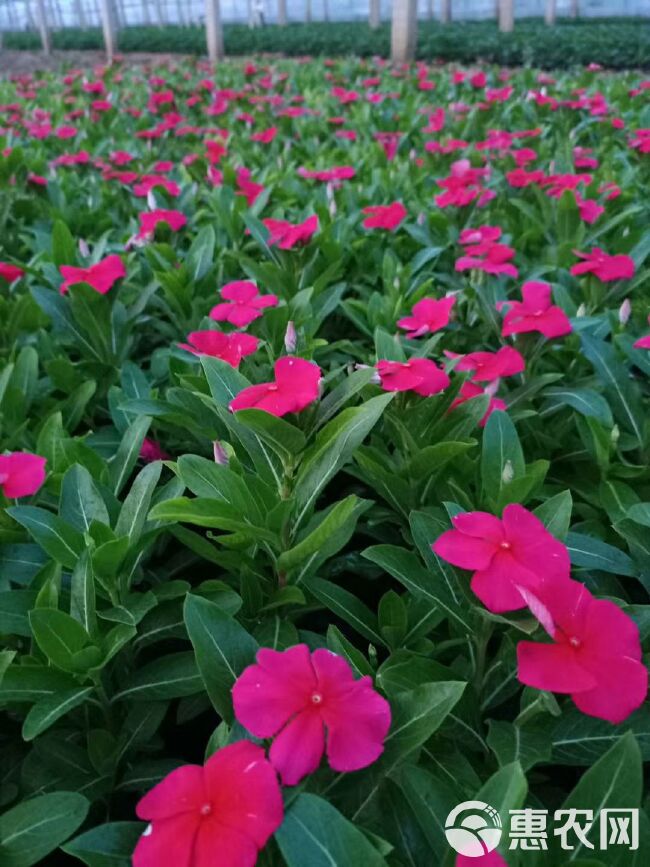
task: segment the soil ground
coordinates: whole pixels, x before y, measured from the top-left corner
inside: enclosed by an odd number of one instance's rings
[[[48,57],[39,52],[0,50],[0,76],[38,72],[39,71],[59,70],[65,67],[70,68],[89,68],[105,62],[106,56],[102,51],[55,51]],[[122,63],[131,66],[138,66],[150,64],[159,65],[169,61],[179,61],[184,55],[138,52],[121,55]]]

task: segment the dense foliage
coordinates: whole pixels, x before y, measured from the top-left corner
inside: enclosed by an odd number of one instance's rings
[[[585,65],[595,60],[612,69],[648,68],[650,64],[650,24],[647,19],[560,19],[555,27],[549,27],[539,20],[529,19],[518,21],[514,33],[501,33],[494,21],[467,21],[441,25],[434,22],[420,22],[418,26],[417,56],[422,59],[470,63],[478,60],[514,66],[528,64],[548,69]],[[225,25],[224,32],[226,53],[235,55],[270,52],[294,56],[331,56],[353,54],[364,56],[388,56],[390,52],[390,25],[386,23],[376,30],[371,30],[365,22],[319,22],[310,24],[295,23],[283,28],[272,26],[255,29],[242,25]],[[173,52],[200,55],[205,54],[205,30],[201,27],[129,27],[120,31],[118,42],[121,51]],[[101,31],[66,29],[53,32],[53,46],[61,50],[101,49],[103,45]],[[5,37],[6,48],[36,50],[40,46],[36,33],[7,33]]]
[[[159,805],[200,791],[196,769],[137,801],[182,764],[227,761],[232,764],[217,776],[225,812],[244,772],[256,765],[266,814],[259,864],[312,866],[453,865],[444,818],[459,801],[478,799],[497,807],[507,825],[509,810],[640,808],[639,850],[598,848],[597,825],[570,853],[551,834],[547,851],[508,850],[506,837],[489,865],[642,865],[650,852],[650,825],[644,808],[643,760],[650,759],[650,713],[641,654],[650,640],[649,86],[637,73],[394,69],[376,60],[95,69],[0,83],[0,865],[27,867],[36,863],[123,867],[138,841],[139,865],[223,863],[213,855],[146,854],[162,834]],[[305,714],[323,713],[329,730],[328,759],[322,761],[322,727],[305,731],[288,747],[272,736],[298,711],[301,684],[319,672]],[[598,614],[597,627],[585,635],[557,606],[569,593]],[[555,651],[539,622],[558,640],[563,663],[544,666],[542,656]],[[282,776],[284,807],[265,749]],[[195,801],[210,829],[212,802]],[[197,827],[172,834],[178,847]],[[333,709],[335,689],[351,689]]]

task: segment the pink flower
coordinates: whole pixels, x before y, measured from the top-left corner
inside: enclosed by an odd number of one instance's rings
[[[341,772],[356,771],[373,763],[383,753],[383,743],[391,724],[389,703],[375,691],[370,676],[355,680],[350,666],[344,659],[325,649],[318,649],[311,654],[307,646],[302,644],[281,652],[264,648],[258,651],[256,664],[249,666],[236,681],[232,692],[236,719],[257,737],[274,738],[269,757],[285,785],[295,785],[308,774],[316,770],[325,751],[332,769]]]
[[[0,278],[2,278],[9,283],[11,283],[23,276],[25,272],[22,268],[5,262],[0,262]]]
[[[263,296],[259,293],[256,285],[249,281],[234,281],[225,285],[221,290],[221,296],[229,303],[221,303],[212,308],[209,315],[214,321],[227,321],[238,328],[245,327],[253,321],[262,316],[262,310],[268,307],[277,306],[278,298],[274,295],[267,295]]]
[[[455,867],[508,867],[507,863],[503,857],[496,850],[478,857],[473,857],[461,855],[457,855],[455,863]]]
[[[614,602],[595,598],[583,584],[567,579],[548,589],[524,591],[530,609],[555,643],[520,642],[517,648],[519,681],[529,686],[553,692],[569,694],[576,705],[584,713],[618,725],[642,704],[647,694],[648,672],[643,664],[638,627]]]
[[[505,346],[494,353],[490,352],[475,352],[460,356],[446,351],[445,355],[452,358],[460,358],[454,369],[460,372],[473,371],[472,382],[490,382],[500,378],[514,375],[522,372],[525,368],[525,361],[522,355],[513,347]]]
[[[242,390],[230,403],[229,407],[231,411],[253,408],[262,410],[278,417],[301,411],[318,398],[321,373],[320,368],[314,363],[298,357],[288,356],[279,359],[275,362],[274,369],[275,378],[273,382],[250,386]]]
[[[423,130],[424,133],[434,133],[439,132],[444,128],[445,122],[445,112],[444,108],[440,107],[434,110],[433,114],[429,115],[427,126]]]
[[[409,332],[406,338],[415,338],[430,332],[435,332],[447,326],[449,322],[452,308],[455,302],[455,296],[447,296],[439,300],[432,298],[425,298],[416,303],[413,307],[411,315],[398,320],[397,326]]]
[[[291,249],[295,246],[303,246],[307,244],[313,235],[319,229],[319,223],[317,215],[312,215],[301,223],[293,224],[287,221],[268,218],[262,221],[265,226],[270,232],[268,243],[271,246],[276,245],[281,249]]]
[[[517,610],[527,606],[521,588],[538,592],[543,585],[552,584],[553,592],[558,582],[569,580],[570,564],[567,548],[552,536],[537,517],[518,504],[510,504],[504,508],[502,520],[486,512],[473,512],[460,514],[452,518],[453,529],[444,533],[433,543],[432,548],[437,555],[456,566],[473,571],[471,589],[489,610],[495,613]]]
[[[259,852],[283,821],[283,802],[276,774],[261,748],[248,741],[240,741],[219,750],[210,757],[204,766],[186,765],[175,769],[140,800],[136,808],[138,817],[151,823],[139,840],[133,855],[133,867],[212,867],[217,859],[219,864],[235,867],[254,867]]]
[[[126,270],[120,257],[113,253],[103,260],[87,268],[82,268],[71,266],[61,266],[59,270],[64,279],[60,287],[60,294],[66,293],[70,287],[80,283],[87,283],[100,294],[106,294],[112,287],[117,280],[126,276]]]
[[[271,127],[269,128],[251,135],[251,141],[259,142],[267,144],[273,141],[276,136],[278,132],[278,127]]]
[[[489,274],[505,274],[516,278],[519,270],[509,261],[515,256],[515,250],[505,244],[493,243],[491,244],[480,244],[466,248],[467,255],[462,256],[455,262],[455,270],[459,272],[470,270],[479,270]]]
[[[604,207],[594,200],[590,199],[584,199],[576,190],[575,195],[575,200],[578,207],[580,218],[585,222],[592,225],[605,211]]]
[[[536,281],[528,281],[522,285],[523,301],[506,301],[497,303],[497,309],[509,308],[504,318],[502,333],[504,337],[519,333],[539,332],[549,339],[566,335],[572,331],[571,324],[567,316],[561,308],[551,304],[551,287],[548,283]]]
[[[140,449],[139,457],[147,463],[162,460],[167,460],[171,459],[171,456],[163,450],[159,443],[154,440],[149,438],[145,438]]]
[[[324,170],[308,170],[303,167],[298,168],[297,172],[300,177],[307,179],[312,179],[319,180],[323,182],[331,182],[345,180],[353,178],[356,173],[354,168],[350,166],[336,166],[332,168]]]
[[[389,205],[370,206],[363,209],[362,213],[370,215],[363,222],[364,228],[377,228],[391,230],[397,228],[407,215],[408,212],[401,202],[396,202]]]
[[[259,196],[264,190],[264,186],[250,180],[251,174],[250,170],[243,168],[237,169],[236,178],[238,189],[237,195],[242,195],[246,198],[248,206],[251,207],[255,202]]]
[[[462,230],[459,237],[460,244],[464,246],[471,245],[477,245],[481,244],[487,246],[499,240],[502,234],[501,228],[497,226],[491,226],[485,225],[477,228],[467,228]]]
[[[26,452],[14,452],[8,454],[0,455],[0,486],[5,496],[9,498],[17,498],[31,495],[37,492],[44,483],[46,475],[45,470],[46,458]]]
[[[459,392],[459,396],[453,401],[450,407],[450,411],[472,399],[488,393],[488,391],[483,389],[475,383],[470,381],[466,381],[462,385]],[[502,399],[495,397],[490,394],[490,399],[487,410],[479,422],[479,427],[485,427],[486,423],[490,416],[494,411],[505,411],[508,407]]]
[[[585,261],[575,264],[570,270],[572,275],[577,276],[587,273],[592,273],[603,282],[610,282],[622,279],[628,279],[634,276],[635,268],[633,259],[626,255],[608,255],[601,247],[594,247],[590,253],[583,253],[574,249],[574,254]]]
[[[187,224],[187,219],[184,214],[176,210],[170,210],[159,209],[148,212],[144,212],[140,214],[140,228],[137,238],[151,238],[155,233],[156,228],[159,223],[164,223],[173,231],[177,231]]]
[[[404,364],[396,361],[380,360],[376,366],[381,382],[381,387],[386,391],[412,391],[424,397],[431,396],[439,393],[449,386],[450,382],[448,375],[434,361],[424,358],[414,358]]]
[[[179,344],[180,347],[196,355],[205,355],[219,358],[225,361],[233,367],[238,367],[242,358],[255,352],[259,342],[258,338],[248,334],[236,332],[229,335],[218,331],[204,330],[190,333],[187,338],[189,342]]]
[[[641,349],[650,349],[650,334],[642,337],[637,340],[634,344],[634,348]],[[648,317],[648,321],[650,325],[650,317]]]

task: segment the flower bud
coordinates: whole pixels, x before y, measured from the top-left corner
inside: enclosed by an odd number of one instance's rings
[[[624,326],[627,324],[630,318],[632,308],[629,298],[625,298],[619,309],[618,317],[621,325]]]
[[[89,247],[87,243],[84,239],[80,238],[78,243],[80,255],[83,257],[89,257],[90,253]]]
[[[287,353],[294,353],[297,345],[297,333],[293,321],[288,321],[284,339],[284,345]]]
[[[223,445],[217,440],[213,444],[213,448],[214,460],[217,465],[227,466],[229,462],[229,457]]]

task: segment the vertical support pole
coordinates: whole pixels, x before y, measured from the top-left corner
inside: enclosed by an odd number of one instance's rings
[[[380,26],[381,20],[381,0],[369,0],[369,27],[372,29],[376,29]]]
[[[221,21],[219,0],[205,0],[206,6],[206,29],[208,52],[209,59],[214,64],[224,58],[224,51],[223,34]]]
[[[277,9],[277,24],[280,26],[287,26],[287,0],[278,0]]]
[[[545,13],[545,23],[550,26],[555,25],[556,21],[556,0],[546,0]]]
[[[391,39],[391,58],[393,63],[403,63],[413,59],[415,52],[417,25],[417,0],[393,0]]]
[[[513,0],[500,0],[499,7],[499,28],[501,32],[508,33],[513,31],[514,27],[514,4]]]
[[[441,23],[448,23],[451,21],[452,15],[451,0],[441,0],[441,6],[440,19]]]
[[[113,0],[101,0],[101,19],[104,42],[108,64],[112,63],[116,52],[117,41],[116,12]]]
[[[45,7],[45,0],[36,0],[37,8],[37,15],[38,27],[41,39],[43,53],[48,56],[51,54],[51,42],[50,35]]]

